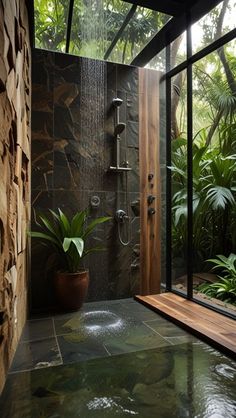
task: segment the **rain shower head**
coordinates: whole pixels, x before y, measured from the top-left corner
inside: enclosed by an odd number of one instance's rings
[[[117,97],[118,98],[114,98],[112,102],[113,104],[116,108],[121,106],[121,105],[123,102],[123,100]]]
[[[114,129],[114,135],[117,136],[121,134],[124,130],[126,128],[126,124],[121,122],[117,124]]]

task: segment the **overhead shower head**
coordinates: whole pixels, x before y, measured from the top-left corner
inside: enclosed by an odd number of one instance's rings
[[[118,98],[114,98],[112,102],[115,107],[120,107],[123,102],[123,100],[117,97]]]
[[[114,135],[117,136],[121,134],[124,130],[126,128],[126,124],[121,122],[117,124],[114,129]]]

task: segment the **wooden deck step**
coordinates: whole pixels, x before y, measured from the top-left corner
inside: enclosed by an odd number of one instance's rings
[[[153,309],[173,322],[206,341],[220,350],[227,353],[232,357],[236,359],[236,321],[221,314],[204,307],[173,293],[165,293],[161,294],[145,296],[135,295],[136,300]]]

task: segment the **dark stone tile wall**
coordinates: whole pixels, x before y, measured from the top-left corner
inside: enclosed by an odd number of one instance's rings
[[[139,217],[139,184],[138,79],[138,70],[134,67],[98,61],[35,49],[33,53],[32,139],[32,205],[35,210],[55,209],[59,207],[69,215],[90,206],[91,196],[97,196],[101,199],[99,208],[91,210],[91,217],[108,215],[114,217],[117,208],[125,210],[130,215],[130,227],[128,233],[131,241],[129,245],[123,247],[119,242],[116,222],[112,221],[97,228],[94,239],[97,243],[101,242],[108,249],[102,253],[90,255],[86,262],[90,272],[89,301],[125,298],[137,293],[139,288],[139,232],[140,228]],[[47,310],[54,306],[52,279],[53,274],[48,261],[47,251],[37,242],[32,239],[32,310]],[[115,164],[114,111],[112,99],[118,96],[124,100],[120,110],[120,120],[126,123],[126,128],[121,135],[121,161],[128,161],[133,170],[128,173],[116,174],[108,171],[109,166]],[[126,240],[126,231],[122,231]]]

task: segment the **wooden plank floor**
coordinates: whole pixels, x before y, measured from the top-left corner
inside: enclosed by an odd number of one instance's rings
[[[166,317],[171,321],[182,327],[223,351],[230,355],[231,357],[236,358],[236,321],[191,301],[173,293],[163,293],[163,294],[144,296],[136,296],[135,299],[156,311]]]

